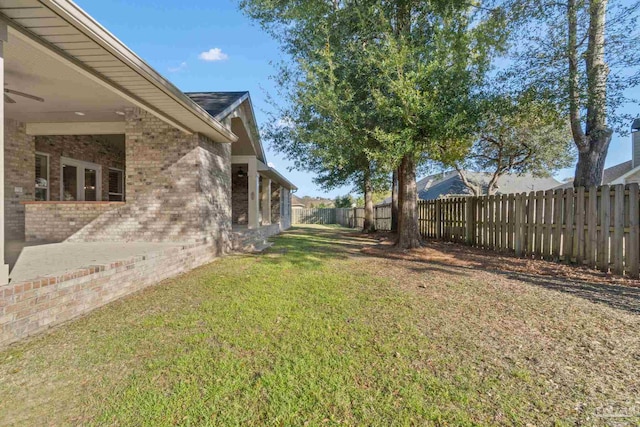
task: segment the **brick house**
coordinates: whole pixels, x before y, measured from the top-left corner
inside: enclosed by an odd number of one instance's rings
[[[0,114],[4,126],[0,131],[0,151],[3,155],[0,191],[2,238],[0,272],[0,345],[60,322],[157,281],[196,266],[244,245],[253,235],[260,239],[290,227],[290,195],[295,186],[271,167],[267,166],[248,92],[184,94],[152,68],[70,0],[11,0],[0,2],[0,82],[5,88],[5,101]],[[107,261],[91,259],[92,265],[71,265],[63,272],[34,270],[34,278],[22,274],[17,280],[8,265],[36,250],[34,244],[51,244],[42,263],[56,264],[56,255],[62,264],[73,250],[80,255],[90,250],[105,254]],[[38,302],[45,293],[59,303],[40,306]],[[116,250],[131,255],[128,259],[108,258]],[[130,248],[147,248],[144,254]]]

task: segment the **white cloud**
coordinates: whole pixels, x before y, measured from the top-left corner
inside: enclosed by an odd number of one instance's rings
[[[223,61],[228,59],[228,55],[222,52],[221,48],[213,48],[209,50],[201,53],[198,57],[200,59],[208,62],[217,61]]]
[[[186,69],[188,66],[186,62],[182,62],[179,66],[175,67],[172,67],[168,68],[168,71],[172,73],[180,72]]]

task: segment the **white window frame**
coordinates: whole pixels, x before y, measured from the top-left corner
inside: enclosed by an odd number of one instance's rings
[[[108,167],[108,171],[114,170],[112,171],[117,171],[121,173],[121,183],[122,193],[113,193],[109,191],[109,187],[107,190],[108,192],[108,196],[115,195],[121,196],[121,201],[124,202],[125,200],[125,178],[124,169],[112,167]],[[110,196],[109,199],[110,201]]]
[[[96,170],[96,201],[101,201],[102,187],[102,166],[94,163],[74,159],[60,156],[60,200],[64,202],[64,184],[63,175],[64,165],[73,166],[77,168],[77,191],[78,199],[75,201],[85,201],[85,193],[84,189],[85,185],[85,176],[84,169],[91,169]]]
[[[50,158],[50,154],[36,151],[34,155],[38,155],[46,157],[47,161],[47,178],[46,197],[45,201],[49,201],[51,196],[51,188],[50,173],[51,163]],[[34,199],[35,197],[35,189],[39,189],[38,188],[34,183]]]

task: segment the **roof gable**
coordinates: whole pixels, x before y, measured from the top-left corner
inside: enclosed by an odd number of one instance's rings
[[[205,110],[213,117],[219,120],[223,119],[227,115],[244,101],[248,97],[249,93],[248,91],[233,91],[231,92],[187,92],[186,95],[188,96]]]

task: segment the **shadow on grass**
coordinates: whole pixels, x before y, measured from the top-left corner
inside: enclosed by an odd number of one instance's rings
[[[640,288],[621,286],[586,280],[578,280],[560,276],[554,276],[552,271],[545,271],[549,274],[533,274],[514,271],[507,266],[504,254],[493,256],[489,253],[472,253],[453,247],[443,253],[442,259],[434,258],[427,260],[416,259],[405,253],[391,250],[376,251],[364,254],[360,251],[366,247],[377,246],[379,242],[364,235],[360,236],[355,230],[329,226],[298,226],[275,238],[275,245],[263,253],[262,262],[277,264],[289,264],[297,268],[308,269],[321,268],[326,261],[362,257],[393,259],[406,263],[405,267],[413,271],[427,275],[433,273],[446,274],[473,278],[475,273],[480,270],[500,275],[511,280],[516,280],[547,289],[568,294],[594,302],[636,314],[640,314]],[[445,258],[453,258],[453,262],[447,262]]]
[[[274,239],[274,246],[264,252],[263,262],[278,264],[287,263],[299,268],[308,269],[319,268],[328,260],[338,260],[363,256],[360,252],[363,247],[377,243],[365,237],[358,237],[353,230],[338,227],[324,226],[298,226],[291,229]]]
[[[459,276],[473,277],[475,272],[479,270],[500,275],[511,280],[516,280],[547,289],[572,295],[595,303],[608,305],[613,308],[640,315],[640,287],[623,286],[581,279],[576,279],[554,275],[552,268],[540,270],[548,274],[536,274],[514,271],[505,263],[509,260],[501,253],[499,258],[488,253],[472,253],[455,250],[444,252],[442,258],[454,258],[453,262],[447,262],[437,257],[433,259],[423,260],[390,251],[374,252],[368,255],[388,259],[397,259],[409,263],[405,266],[415,272],[427,274],[435,272]]]

